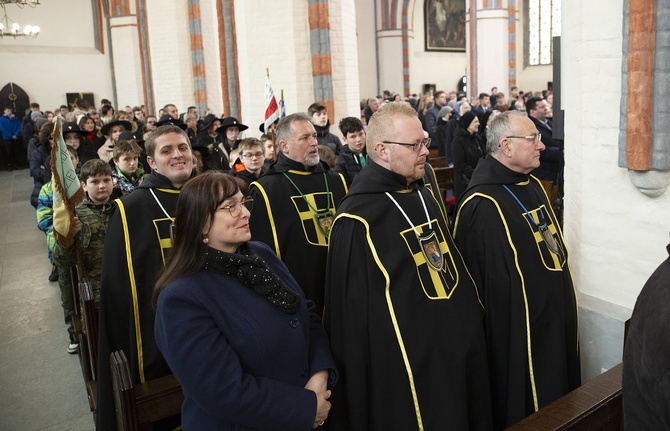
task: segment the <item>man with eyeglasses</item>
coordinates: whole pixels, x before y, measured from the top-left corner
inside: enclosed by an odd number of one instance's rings
[[[508,111],[491,120],[487,132],[487,156],[477,165],[458,209],[454,230],[456,242],[477,285],[485,310],[485,321],[490,368],[495,430],[504,429],[552,402],[580,385],[580,361],[576,296],[568,261],[568,253],[559,224],[540,182],[531,172],[540,165],[540,155],[545,147],[533,122],[522,112]]]
[[[276,160],[259,180],[251,183],[248,195],[254,199],[254,210],[250,217],[252,240],[265,242],[286,265],[308,298],[316,304],[318,314],[322,314],[326,260],[330,227],[339,203],[346,193],[347,187],[344,176],[329,169],[328,165],[321,161],[318,152],[317,133],[309,117],[304,113],[295,113],[279,120],[276,131],[276,138],[280,151]]]
[[[250,184],[254,181],[258,180],[261,176],[265,160],[264,151],[264,147],[260,140],[256,138],[246,138],[240,142],[238,148],[241,160],[245,168],[244,170],[237,172],[231,171],[231,174],[237,176],[248,184]]]
[[[329,420],[332,429],[371,430],[491,430],[490,395],[482,309],[475,286],[451,237],[443,209],[423,181],[429,144],[415,110],[403,102],[393,102],[381,107],[372,118],[367,130],[366,144],[369,160],[367,166],[354,178],[350,191],[341,203],[332,228],[327,267],[324,325],[329,333],[332,349],[341,378],[331,398],[333,406]]]

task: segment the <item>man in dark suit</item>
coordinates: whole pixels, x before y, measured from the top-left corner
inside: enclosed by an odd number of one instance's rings
[[[479,96],[479,104],[477,107],[473,108],[473,112],[474,112],[479,116],[480,116],[487,112],[491,110],[490,97],[487,93],[480,93]]]
[[[533,122],[538,130],[541,134],[541,139],[546,148],[541,154],[540,159],[540,166],[532,171],[533,175],[544,181],[551,181],[556,186],[559,181],[559,174],[562,178],[562,149],[559,141],[554,139],[552,129],[546,118],[547,108],[546,101],[538,97],[531,97],[526,104],[528,116]]]
[[[447,94],[443,91],[437,91],[434,95],[434,106],[429,109],[425,116],[425,129],[428,133],[431,140],[437,142],[436,136],[437,126],[437,121],[439,118],[439,112],[447,103]],[[434,147],[436,147],[436,143]]]

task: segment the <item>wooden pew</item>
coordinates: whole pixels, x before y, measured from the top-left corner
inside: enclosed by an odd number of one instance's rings
[[[429,164],[434,168],[446,167],[447,165],[446,161],[446,157],[431,157],[429,160]]]
[[[516,424],[508,428],[506,431],[622,431],[622,363],[609,370]]]
[[[128,361],[123,350],[110,354],[110,361],[118,430],[122,431],[151,430],[151,424],[180,413],[184,398],[181,386],[174,375],[169,375],[143,383],[137,385],[133,385]]]
[[[454,172],[453,167],[437,167],[433,166],[435,173],[436,179],[446,206],[449,217],[453,214],[455,206],[455,197],[453,196],[454,188]]]
[[[90,283],[85,279],[81,279],[78,284],[80,296],[81,306],[82,326],[83,330],[80,336],[80,360],[83,361],[87,360],[91,371],[91,378],[85,382],[90,409],[95,415],[97,398],[97,361],[98,357],[97,353],[98,345],[99,306],[94,296]]]
[[[98,306],[93,294],[91,285],[85,277],[80,277],[75,265],[71,269],[72,286],[76,313],[73,317],[73,322],[75,329],[75,337],[79,344],[78,354],[83,376],[87,391],[89,406],[95,417],[97,394],[96,374],[97,362],[98,330]]]

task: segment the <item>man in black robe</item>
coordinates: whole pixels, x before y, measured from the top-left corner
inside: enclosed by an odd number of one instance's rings
[[[494,430],[504,429],[557,399],[580,385],[580,368],[576,294],[569,268],[567,251],[559,225],[539,180],[529,173],[540,164],[540,153],[544,148],[534,124],[522,112],[508,111],[494,118],[487,131],[487,157],[480,162],[474,172],[468,188],[462,197],[454,229],[455,240],[478,287],[485,307],[485,318],[493,400]]]
[[[368,165],[355,177],[351,189],[340,205],[332,230],[328,257],[324,322],[331,339],[331,347],[342,378],[334,390],[329,421],[332,429],[361,431],[376,430],[491,430],[490,394],[483,321],[483,308],[476,289],[449,232],[445,213],[433,194],[423,183],[428,147],[416,111],[404,103],[389,103],[378,110],[372,118],[367,133]]]
[[[101,281],[97,381],[98,394],[96,430],[117,430],[110,367],[110,353],[122,349],[128,357],[134,384],[142,383],[171,373],[157,346],[154,337],[154,310],[150,304],[156,275],[163,268],[167,252],[172,245],[171,228],[180,188],[192,175],[194,166],[188,136],[178,126],[166,125],[158,128],[148,137],[145,146],[148,161],[153,173],[132,193],[118,202],[117,211],[110,217],[104,248]]]
[[[670,257],[659,266],[646,283],[637,299],[630,322],[627,340],[624,353],[623,383],[623,402],[624,426],[625,430],[647,431],[666,430],[670,429],[670,367],[670,338],[667,331],[670,326]],[[670,255],[670,244],[666,250]]]
[[[309,299],[314,301],[320,314],[323,309],[323,295],[329,232],[337,206],[347,191],[346,181],[343,175],[331,171],[326,164],[320,161],[317,149],[316,131],[308,116],[300,112],[283,118],[277,126],[276,137],[280,151],[277,160],[259,180],[251,183],[248,195],[254,199],[254,207],[250,219],[252,240],[265,242],[286,265]]]

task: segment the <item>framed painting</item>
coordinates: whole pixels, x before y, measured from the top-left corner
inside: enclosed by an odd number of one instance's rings
[[[425,51],[438,51],[465,52],[466,27],[465,22],[466,15],[465,0],[424,0],[424,7]]]
[[[66,93],[66,97],[68,108],[71,112],[76,109],[87,110],[91,107],[95,106],[93,93]]]

